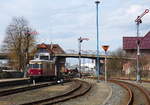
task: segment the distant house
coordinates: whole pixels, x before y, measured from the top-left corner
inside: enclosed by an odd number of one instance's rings
[[[137,43],[139,40],[140,46],[140,55],[142,56],[146,56],[147,58],[150,57],[150,31],[143,37],[123,37],[123,49],[126,53],[131,55],[131,56],[136,58],[137,50]],[[126,62],[123,66],[123,71],[127,72],[125,73],[128,74],[129,74],[131,69],[131,62]],[[148,65],[145,65],[140,69],[145,70],[150,70],[150,64],[146,64]]]
[[[140,38],[136,37],[123,37],[123,50],[127,51],[125,52],[127,53],[135,55],[137,50],[136,51],[137,47],[137,42],[139,39],[140,45],[140,53],[146,55],[144,54],[148,55],[146,54],[150,55],[150,32],[149,32],[143,37],[138,37]]]
[[[47,44],[41,43],[43,44],[38,44],[37,47],[37,49],[34,56],[34,59],[38,59],[49,60],[53,60],[51,61],[55,62],[55,66],[54,69],[57,69],[57,71],[64,72],[65,70],[65,63],[66,59],[64,58],[58,58],[53,56],[53,54],[63,54],[66,52],[57,44]]]

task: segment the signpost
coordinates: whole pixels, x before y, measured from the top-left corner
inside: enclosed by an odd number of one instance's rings
[[[102,47],[105,52],[105,82],[107,82],[107,51],[109,47],[108,45],[103,45]]]

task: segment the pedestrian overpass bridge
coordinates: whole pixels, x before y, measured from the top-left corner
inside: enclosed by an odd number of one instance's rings
[[[97,57],[97,55],[95,54],[81,54],[81,55],[73,53],[67,53],[63,54],[54,54],[53,56],[67,58],[79,58],[80,55],[81,57],[82,58],[96,59]],[[8,54],[6,53],[0,53],[0,59],[9,59],[8,56]],[[116,59],[119,57],[110,56],[112,55],[107,55],[107,59],[114,59],[112,58]],[[99,58],[100,60],[105,59],[105,55],[99,55]],[[133,60],[136,58],[130,58],[124,57],[124,59]]]
[[[92,59],[96,59],[97,56],[94,54],[80,54],[82,55],[70,53],[66,53],[64,54],[54,54],[53,56],[67,58],[79,58],[80,55],[82,59],[83,58],[87,58]],[[4,53],[0,53],[0,59],[8,59],[8,54]],[[101,59],[104,59],[105,57],[105,55],[99,55],[100,60]],[[109,55],[108,58],[111,58]]]
[[[69,53],[71,54],[65,53],[67,54],[55,54],[53,55],[57,57],[70,58],[79,58],[80,55],[82,59],[83,58],[87,58],[92,59],[96,59],[98,57],[94,54],[80,54],[82,55],[77,54],[73,54]],[[105,55],[99,55],[100,60],[101,59],[104,59],[105,57]],[[113,58],[110,56],[106,57],[109,58]]]

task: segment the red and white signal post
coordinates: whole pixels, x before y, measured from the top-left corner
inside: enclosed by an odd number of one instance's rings
[[[107,82],[107,51],[109,47],[108,45],[103,45],[102,47],[105,52],[105,82]]]

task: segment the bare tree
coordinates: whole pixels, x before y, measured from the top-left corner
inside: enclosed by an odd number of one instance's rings
[[[12,23],[9,25],[8,26],[6,30],[6,36],[4,41],[4,45],[3,46],[5,50],[8,54],[10,59],[11,59],[10,61],[10,65],[14,68],[20,70],[24,70],[25,67],[28,62],[29,58],[29,53],[34,46],[35,44],[35,35],[32,35],[33,29],[29,27],[27,20],[22,17],[15,17],[14,19],[13,17]]]
[[[119,49],[117,50],[113,52],[112,51],[111,57],[112,55],[113,59],[109,59],[108,62],[107,66],[108,64],[108,75],[110,76],[114,76],[119,75],[119,77],[122,73],[123,65],[126,61],[125,57],[126,59],[127,57],[127,56],[125,52],[121,49]]]

